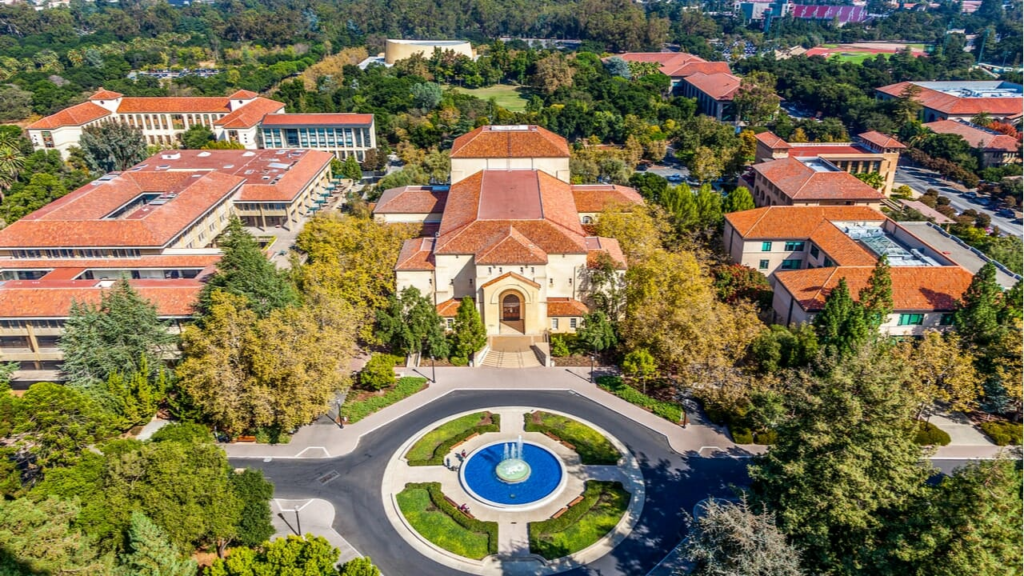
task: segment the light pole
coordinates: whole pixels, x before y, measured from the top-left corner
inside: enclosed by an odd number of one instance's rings
[[[294,508],[296,518],[296,522],[298,535],[300,538],[302,535],[301,525],[299,513],[300,512],[300,508],[297,504]]]
[[[433,355],[431,355],[431,363],[432,373],[431,382],[436,384],[436,374],[435,359]]]
[[[595,382],[595,374],[594,376],[595,367],[596,347],[594,347],[591,356],[590,382],[593,383]]]

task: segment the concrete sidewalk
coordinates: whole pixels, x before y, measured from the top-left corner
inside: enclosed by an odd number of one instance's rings
[[[301,428],[285,445],[245,444],[221,444],[230,458],[325,458],[342,456],[355,451],[361,437],[457,390],[564,390],[594,401],[664,436],[671,447],[677,453],[708,457],[717,456],[749,457],[765,450],[763,446],[739,446],[733,443],[723,429],[705,421],[701,415],[691,415],[691,424],[684,429],[614,396],[589,382],[589,368],[536,368],[515,370],[491,368],[464,368],[440,367],[436,369],[438,383],[430,384],[427,389],[418,393],[343,429],[332,425],[315,424]],[[408,368],[402,372],[407,376],[422,376],[430,372]]]
[[[333,528],[335,512],[334,507],[327,501],[320,499],[310,499],[296,500],[274,499],[271,507],[273,524],[277,532],[272,536],[271,540],[292,535],[304,536],[310,534],[323,537],[339,550],[339,565],[361,556],[352,545]]]

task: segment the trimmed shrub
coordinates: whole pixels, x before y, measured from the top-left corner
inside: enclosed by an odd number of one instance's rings
[[[569,347],[564,338],[563,338],[558,335],[552,335],[551,340],[551,353],[553,357],[566,357],[570,355]]]
[[[396,363],[393,356],[386,354],[374,354],[364,367],[359,376],[360,385],[365,388],[375,390],[381,390],[390,386],[394,383],[396,376],[394,370]]]
[[[981,423],[981,430],[996,444],[1000,446],[1015,445],[1021,445],[1022,439],[1022,435],[1024,435],[1024,425],[1018,423],[1014,423],[1002,421],[993,421]]]
[[[528,432],[548,433],[574,446],[576,451],[584,465],[615,465],[621,457],[620,453],[610,441],[594,429],[580,422],[570,418],[542,411],[524,414],[524,430]]]
[[[951,441],[950,435],[929,422],[921,421],[917,421],[917,431],[914,440],[916,444],[924,446],[947,446]]]
[[[589,546],[606,533],[603,529],[601,535],[592,530],[603,522],[617,522],[629,506],[630,495],[619,482],[587,481],[580,502],[570,507],[559,517],[537,522],[531,522],[528,527],[531,551],[549,560],[574,553]]]
[[[449,358],[449,362],[452,366],[459,367],[464,367],[468,365],[468,359],[462,357],[454,356]]]
[[[348,423],[354,423],[378,411],[402,400],[420,391],[426,387],[427,379],[418,377],[403,377],[398,380],[394,387],[379,396],[373,396],[357,401],[347,399],[341,410],[341,415],[348,418]],[[350,394],[349,399],[354,398]]]
[[[442,512],[450,517],[462,527],[469,531],[487,535],[489,540],[488,544],[489,554],[497,554],[498,542],[498,524],[494,522],[484,522],[468,516],[460,511],[445,499],[440,483],[434,482],[430,483],[411,483],[406,485],[406,489],[425,489],[430,496],[432,504]]]
[[[453,434],[442,441],[435,447],[429,458],[422,458],[410,457],[418,447],[419,441],[411,447],[406,456],[409,466],[435,466],[442,465],[445,457],[455,445],[474,434],[481,434],[500,431],[500,415],[486,412],[484,417],[489,418],[490,424],[481,424],[483,418],[476,414],[470,416],[477,416],[477,420],[466,428],[459,430],[455,430]],[[444,424],[434,430],[438,430],[457,422],[457,421]],[[430,431],[424,438],[434,432]]]
[[[754,437],[752,432],[747,428],[739,426],[729,428],[734,442],[737,444],[754,444]]]
[[[675,424],[681,423],[683,415],[682,406],[676,404],[657,400],[648,396],[625,384],[621,378],[616,376],[602,376],[597,378],[597,384],[603,389],[630,403],[641,407]]]

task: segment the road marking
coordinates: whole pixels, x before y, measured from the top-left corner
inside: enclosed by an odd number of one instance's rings
[[[326,458],[330,458],[329,451],[325,447],[317,446],[311,446],[305,448],[295,455],[293,458],[302,458],[304,453],[308,450],[322,450],[324,453]]]

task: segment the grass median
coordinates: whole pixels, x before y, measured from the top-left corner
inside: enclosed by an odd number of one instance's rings
[[[497,541],[498,527],[496,522],[483,522],[469,517],[445,499],[439,483],[407,484],[405,489],[396,496],[400,511],[412,527],[422,536],[432,543],[456,555],[478,560],[497,552]]]
[[[529,524],[529,540],[531,552],[550,560],[572,554],[592,545],[614,529],[629,506],[630,495],[619,482],[587,481],[582,501],[571,507],[559,517]]]
[[[500,431],[500,416],[489,412],[478,412],[460,417],[439,426],[426,434],[410,447],[406,454],[406,458],[410,466],[435,466],[443,464],[444,457],[456,444],[475,434]]]
[[[630,403],[645,409],[675,424],[679,424],[683,417],[683,409],[679,404],[662,401],[648,396],[626,384],[619,376],[602,376],[597,378],[597,383],[599,387]]]
[[[341,415],[348,418],[348,423],[353,424],[370,415],[402,400],[426,388],[427,379],[419,377],[404,377],[397,380],[396,384],[378,395],[374,394],[356,399],[356,395],[351,392],[341,410]]]
[[[524,416],[526,432],[548,433],[567,443],[572,444],[584,465],[615,465],[622,455],[607,438],[592,428],[571,418],[542,411],[535,411]]]

